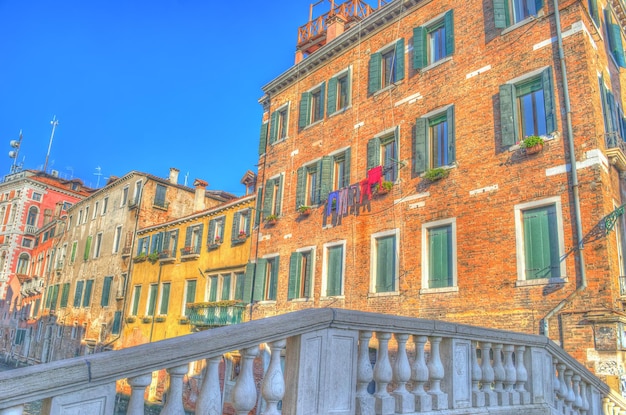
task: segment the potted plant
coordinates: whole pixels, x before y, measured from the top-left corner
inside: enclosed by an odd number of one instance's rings
[[[530,135],[532,136],[528,136],[518,143],[520,147],[525,149],[526,154],[534,154],[539,152],[543,149],[544,141],[542,137],[534,135]]]
[[[147,255],[147,259],[153,264],[159,260],[159,256],[160,257],[158,252],[155,251]]]
[[[128,316],[126,319],[126,323],[134,323],[136,321],[136,317],[134,316]]]
[[[242,240],[246,239],[248,235],[247,235],[246,231],[242,230],[240,231],[238,236],[240,240]]]
[[[393,186],[393,183],[390,181],[382,181],[378,187],[377,192],[378,194],[383,195],[389,193],[391,190]]]
[[[179,318],[179,324],[181,325],[185,325],[190,323],[190,321],[188,317],[187,317],[184,316]]]
[[[152,316],[146,316],[142,317],[142,323],[148,323],[152,322]]]
[[[430,181],[435,181],[439,180],[448,176],[449,172],[448,170],[443,168],[444,167],[438,167],[436,168],[430,169],[425,172],[424,177],[426,179]]]
[[[147,256],[145,252],[142,252],[133,258],[134,262],[142,262],[146,260]]]
[[[302,216],[306,216],[310,215],[311,211],[311,207],[310,206],[302,205],[298,207],[298,210]]]
[[[187,255],[191,254],[192,250],[192,247],[190,246],[186,246],[181,249],[182,256],[183,255]]]
[[[265,220],[267,224],[272,225],[276,223],[278,219],[278,216],[274,214],[270,214],[265,217]]]
[[[155,318],[155,322],[164,322],[166,319],[166,315],[157,315]]]
[[[219,245],[221,242],[221,238],[218,234],[217,236],[215,236],[214,240],[214,244]]]

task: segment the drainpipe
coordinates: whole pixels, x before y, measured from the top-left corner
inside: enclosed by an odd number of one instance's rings
[[[563,300],[542,319],[542,330],[544,335],[548,338],[549,330],[549,324],[548,320],[562,309],[565,305],[569,303],[583,291],[587,287],[587,283],[583,247],[583,236],[580,207],[579,185],[576,167],[576,160],[571,115],[571,106],[568,85],[560,19],[558,0],[553,0],[560,66],[562,75],[564,102],[566,110],[567,136],[569,151],[571,171],[572,189],[572,193],[574,209],[574,217],[576,228],[576,234],[578,239],[577,248],[581,280],[576,290]]]

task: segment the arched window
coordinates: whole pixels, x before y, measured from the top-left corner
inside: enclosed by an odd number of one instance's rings
[[[17,265],[17,268],[16,273],[19,274],[27,274],[29,263],[30,258],[28,254],[26,253],[22,253],[19,257]]]
[[[29,209],[27,219],[27,225],[34,226],[36,225],[37,221],[38,212],[38,208],[32,205]]]

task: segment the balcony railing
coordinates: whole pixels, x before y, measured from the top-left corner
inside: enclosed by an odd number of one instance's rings
[[[131,252],[131,247],[124,247],[122,250],[122,255],[123,257],[130,256]]]
[[[128,203],[128,207],[130,211],[131,210],[138,207],[138,202],[139,198],[137,197],[138,198],[133,198],[129,199]]]
[[[159,260],[162,262],[171,262],[175,261],[176,257],[175,251],[173,250],[162,250],[159,254]]]
[[[620,171],[626,171],[626,144],[623,139],[618,132],[606,133],[606,155],[612,165],[613,165]]]
[[[188,304],[186,310],[186,315],[189,319],[191,325],[199,326],[216,327],[237,324],[243,322],[243,315],[246,307],[245,304],[238,304],[220,305],[218,301],[217,303],[198,303]]]
[[[200,246],[198,245],[196,246],[187,246],[180,249],[181,259],[186,259],[199,257],[200,253]]]
[[[155,207],[161,209],[167,210],[169,206],[169,201],[155,200],[153,202],[153,207]]]
[[[201,332],[129,348],[59,361],[0,373],[0,415],[20,414],[24,403],[43,399],[52,413],[63,413],[64,408],[79,408],[86,413],[101,415],[114,413],[115,380],[126,379],[131,391],[127,414],[144,414],[144,395],[152,380],[152,372],[167,368],[170,383],[162,414],[184,414],[183,394],[192,384],[185,385],[190,363],[202,360],[206,368],[195,402],[196,413],[222,414],[225,404],[221,398],[226,395],[230,413],[303,414],[385,414],[402,413],[439,414],[528,414],[611,415],[626,412],[624,401],[585,367],[545,337],[434,321],[337,309],[311,309]],[[225,395],[220,378],[220,365],[234,355],[241,356],[235,383]],[[256,358],[261,348],[266,355],[269,363],[265,370]],[[376,349],[376,361],[372,368],[370,349]],[[368,387],[373,381],[376,393],[370,393]],[[254,408],[263,400],[264,407]]]
[[[39,228],[33,225],[26,225],[25,230],[25,234],[34,236],[37,233],[38,229]]]

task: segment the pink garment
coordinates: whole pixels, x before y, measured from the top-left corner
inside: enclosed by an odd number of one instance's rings
[[[382,184],[383,170],[382,166],[378,166],[371,169],[367,171],[367,179],[360,182],[361,188],[360,203],[362,203],[364,194],[368,194],[368,201],[372,195],[371,189],[372,185],[376,184],[379,186]]]

